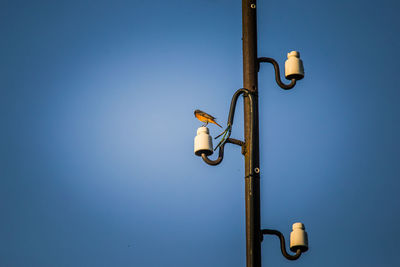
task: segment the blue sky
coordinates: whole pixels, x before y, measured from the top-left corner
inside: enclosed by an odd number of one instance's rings
[[[193,116],[193,110],[197,108],[216,116],[221,125],[226,123],[231,96],[242,84],[241,2],[224,0],[160,1],[1,1],[0,6],[0,108],[1,114],[0,149],[0,266],[245,266],[244,197],[244,162],[238,146],[226,146],[224,163],[216,167],[208,166],[193,154],[193,139],[200,124]],[[282,91],[275,83],[271,65],[263,65],[259,74],[262,227],[281,230],[288,237],[293,222],[303,221],[309,234],[310,250],[295,262],[289,262],[280,255],[278,239],[267,237],[262,244],[263,266],[395,266],[397,262],[400,217],[399,122],[398,50],[400,46],[398,1],[315,1],[270,0],[258,2],[258,56],[274,57],[283,66],[288,51],[300,50],[307,76],[291,91]],[[243,139],[243,108],[239,101],[232,137]],[[220,130],[210,125],[211,135],[216,136]]]

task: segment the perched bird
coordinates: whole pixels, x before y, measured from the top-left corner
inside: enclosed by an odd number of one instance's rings
[[[216,118],[198,109],[194,111],[194,114],[197,119],[205,123],[203,126],[207,126],[208,123],[212,123],[217,125],[222,128],[215,120]]]

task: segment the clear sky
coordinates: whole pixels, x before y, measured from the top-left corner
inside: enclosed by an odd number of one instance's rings
[[[195,108],[210,112],[225,126],[231,96],[242,84],[241,2],[229,0],[79,1],[3,1],[0,5],[0,266],[10,267],[41,266],[137,266],[198,267],[245,266],[244,163],[239,147],[226,145],[224,163],[215,167],[208,166],[193,154],[193,139],[200,124],[192,115]],[[293,222],[304,222],[309,235],[310,250],[295,262],[289,262],[280,255],[278,239],[267,236],[262,245],[263,266],[398,266],[400,230],[399,104],[399,2],[394,0],[368,1],[258,0],[258,56],[274,57],[283,66],[288,51],[300,50],[307,76],[291,91],[282,91],[275,83],[271,65],[263,65],[259,74],[262,227],[281,230],[288,238]],[[243,139],[243,108],[239,99],[232,138]],[[221,130],[211,124],[210,133],[215,137]]]

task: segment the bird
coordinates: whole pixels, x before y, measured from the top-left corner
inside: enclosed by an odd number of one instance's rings
[[[208,123],[212,123],[217,125],[218,126],[222,128],[222,126],[218,124],[215,120],[216,120],[216,118],[208,114],[207,113],[197,109],[194,112],[195,117],[202,122],[206,123],[202,126],[207,126]]]

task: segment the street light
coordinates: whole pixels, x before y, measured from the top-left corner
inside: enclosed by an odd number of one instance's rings
[[[261,229],[260,214],[260,173],[259,150],[259,126],[258,103],[258,74],[261,63],[270,63],[274,66],[276,83],[283,89],[286,90],[292,89],[296,84],[296,82],[304,77],[304,71],[303,64],[300,58],[300,52],[294,51],[287,54],[288,58],[285,63],[285,78],[291,81],[288,85],[281,81],[279,65],[273,58],[263,57],[258,58],[257,53],[257,33],[256,0],[242,0],[243,64],[243,88],[238,89],[234,94],[232,98],[228,118],[227,127],[221,141],[215,149],[219,148],[218,157],[214,161],[208,157],[213,154],[213,149],[212,140],[207,127],[203,126],[198,129],[194,144],[194,149],[195,155],[200,156],[209,165],[217,165],[222,162],[224,155],[224,146],[229,143],[241,146],[243,154],[245,158],[245,186],[246,230],[246,259],[247,267],[257,267],[261,266],[261,244],[264,235],[274,235],[279,237],[283,256],[290,260],[295,260],[299,258],[302,253],[308,251],[308,239],[304,224],[300,223],[293,224],[292,231],[290,237],[290,251],[297,253],[293,256],[286,251],[284,235],[277,230]],[[244,141],[238,140],[230,137],[234,120],[234,116],[237,100],[240,95],[243,95],[244,109]]]

